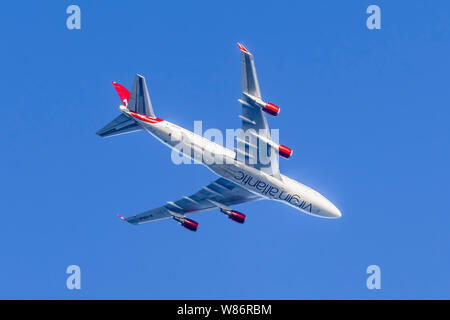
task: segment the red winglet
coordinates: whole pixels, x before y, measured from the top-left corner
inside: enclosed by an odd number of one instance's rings
[[[242,44],[238,43],[237,44],[238,46],[241,51],[251,54],[249,52]]]
[[[126,219],[120,215],[117,216],[121,219],[121,220],[126,221]]]
[[[126,88],[119,84],[113,81],[112,83],[121,100],[126,107],[127,105],[131,95],[130,93]]]

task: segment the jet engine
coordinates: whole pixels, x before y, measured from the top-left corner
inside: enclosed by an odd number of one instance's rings
[[[292,155],[293,151],[293,150],[285,146],[281,145],[278,146],[278,151],[279,155],[280,155],[285,158],[289,158]]]
[[[268,144],[269,146],[278,151],[279,155],[280,155],[285,158],[289,158],[292,155],[293,151],[293,150],[288,147],[281,145],[280,145],[276,143],[272,140],[268,138],[257,134],[251,131],[250,130],[250,134]]]
[[[263,111],[273,116],[277,116],[280,110],[281,109],[277,106],[269,102],[267,102],[262,108]]]
[[[262,109],[265,112],[273,116],[277,116],[279,114],[280,110],[281,109],[277,106],[269,102],[265,102],[259,98],[254,96],[247,93],[244,93],[244,95],[248,97],[252,103],[256,105]]]
[[[194,231],[196,231],[198,227],[198,223],[190,219],[183,217],[174,216],[174,219],[180,223],[181,225],[182,226],[189,230]]]
[[[222,212],[229,216],[230,219],[241,224],[245,222],[246,217],[247,216],[237,211],[225,209],[221,209],[221,213]]]

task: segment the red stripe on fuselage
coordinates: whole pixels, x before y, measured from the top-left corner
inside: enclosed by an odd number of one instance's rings
[[[136,118],[145,122],[155,124],[153,123],[158,123],[164,121],[163,119],[149,117],[144,115],[140,114],[130,111],[129,110],[130,115],[131,115]]]

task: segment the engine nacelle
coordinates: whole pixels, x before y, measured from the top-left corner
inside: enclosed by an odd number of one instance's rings
[[[252,102],[254,104],[261,108],[263,111],[273,116],[277,116],[279,114],[280,110],[281,109],[277,106],[269,102],[265,102],[263,101],[259,98],[247,93],[244,93],[245,96],[249,98]]]
[[[279,114],[280,110],[281,109],[277,106],[269,102],[267,102],[262,108],[263,111],[273,116],[277,116]]]
[[[257,134],[250,131],[251,134],[257,138],[268,144],[269,146],[275,150],[277,150],[279,154],[280,155],[285,158],[289,158],[292,155],[293,151],[293,150],[285,146],[277,144],[272,140],[268,138]]]
[[[245,222],[246,217],[247,216],[241,213],[236,211],[232,211],[231,215],[229,215],[229,218],[236,222],[241,223],[241,224]]]
[[[292,155],[293,151],[293,150],[285,146],[281,145],[278,146],[278,151],[279,155],[280,155],[285,158],[289,158]]]
[[[236,222],[241,223],[241,224],[245,222],[246,217],[247,216],[237,211],[224,209],[221,209],[222,212],[228,215],[230,219]]]
[[[192,231],[196,231],[198,227],[198,223],[190,219],[184,217],[180,217],[174,216],[174,219],[180,222],[181,226],[185,227],[187,229]]]

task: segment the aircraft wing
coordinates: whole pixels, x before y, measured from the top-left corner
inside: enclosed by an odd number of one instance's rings
[[[187,214],[218,208],[218,204],[225,206],[230,206],[256,200],[262,199],[262,197],[252,193],[223,178],[219,178],[196,193],[190,196],[186,196],[179,200],[174,202],[169,202],[165,205],[127,218],[121,218],[134,225],[160,220],[168,219],[174,216],[183,216]]]
[[[268,143],[271,139],[270,132],[266,117],[261,107],[255,101],[263,104],[260,90],[253,55],[244,47],[238,43],[241,53],[242,79],[242,99],[238,99],[242,106],[242,115],[240,115],[242,122],[242,135],[236,140],[238,141],[236,150],[238,158],[245,159],[245,163],[269,174],[281,180],[278,159],[279,159],[277,151],[272,148]],[[250,131],[257,133],[257,136],[245,134]]]

